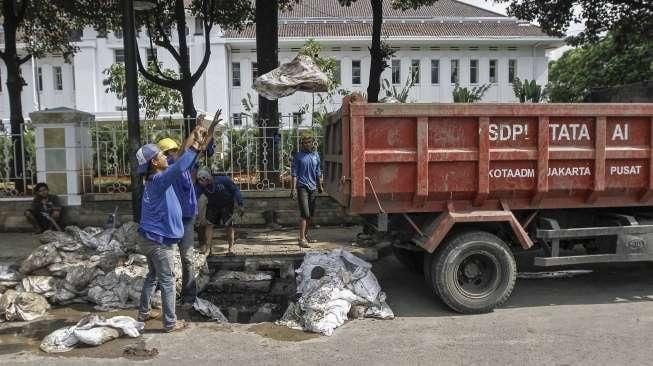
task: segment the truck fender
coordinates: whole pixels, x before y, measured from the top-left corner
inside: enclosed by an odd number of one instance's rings
[[[423,231],[424,235],[413,239],[417,244],[429,253],[433,253],[451,230],[455,224],[462,223],[486,223],[490,222],[507,223],[523,249],[528,249],[533,246],[533,242],[512,212],[507,210],[497,210],[489,211],[485,210],[483,211],[475,211],[459,212],[445,211],[438,215]]]

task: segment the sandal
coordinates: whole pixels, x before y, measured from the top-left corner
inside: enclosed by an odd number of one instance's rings
[[[189,325],[186,321],[182,320],[178,320],[175,324],[174,326],[164,328],[164,333],[168,333],[185,330],[190,327],[189,326]]]
[[[225,255],[229,257],[232,257],[236,255],[236,253],[232,251],[230,251],[225,254]]]
[[[137,321],[142,322],[146,322],[150,320],[157,319],[159,319],[161,313],[158,311],[153,310],[149,312],[151,313],[145,314],[138,314]]]
[[[306,234],[305,238],[308,243],[315,243],[319,242],[317,240],[312,238],[311,236],[307,235]]]
[[[303,239],[300,239],[298,242],[299,247],[304,248],[310,248],[310,246],[307,240]]]

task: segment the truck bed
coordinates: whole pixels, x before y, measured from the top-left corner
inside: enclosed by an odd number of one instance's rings
[[[652,205],[653,195],[653,104],[371,104],[353,101],[357,98],[346,97],[340,111],[331,115],[325,131],[324,174],[328,192],[351,213],[362,214],[383,211],[388,213],[437,212],[445,210],[491,210],[508,206],[511,210],[533,209],[642,206]]]

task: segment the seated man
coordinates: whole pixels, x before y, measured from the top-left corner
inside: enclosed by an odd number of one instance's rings
[[[63,224],[62,221],[62,207],[57,196],[49,194],[49,189],[47,183],[36,183],[34,190],[35,196],[30,208],[25,211],[25,215],[30,223],[33,225],[37,233],[41,233],[47,230],[55,230],[62,231]]]
[[[212,176],[208,169],[202,167],[197,174],[197,193],[199,209],[198,221],[199,229],[198,227],[200,249],[206,253],[210,251],[214,225],[220,225],[225,226],[228,245],[228,255],[234,255],[235,231],[233,226],[234,212],[234,207],[242,217],[243,213],[243,202],[241,193],[239,188],[229,177],[224,175]]]

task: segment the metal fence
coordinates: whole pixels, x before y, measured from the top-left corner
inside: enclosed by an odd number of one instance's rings
[[[0,131],[0,197],[16,197],[20,196],[31,195],[31,190],[36,181],[36,165],[35,142],[35,136],[33,128],[25,124],[21,126],[22,134],[12,134],[6,131]]]
[[[229,175],[242,190],[251,191],[264,191],[289,189],[291,184],[290,170],[293,154],[300,148],[299,140],[303,133],[310,131],[315,138],[315,150],[322,151],[322,125],[316,122],[301,123],[297,115],[281,115],[279,127],[271,126],[264,120],[255,121],[252,117],[244,115],[239,118],[231,119],[215,131],[213,147],[198,159],[198,165],[209,167],[213,173]],[[130,180],[129,153],[126,120],[116,122],[94,122],[91,131],[93,158],[93,182],[91,189],[93,193],[121,193],[130,191]],[[155,143],[166,136],[182,143],[185,123],[183,119],[168,119],[142,122],[141,134],[143,143],[150,142]]]

